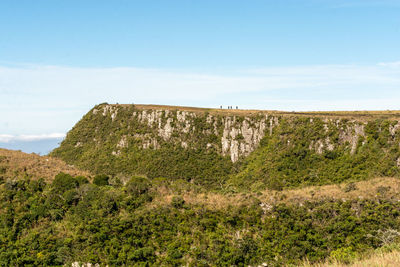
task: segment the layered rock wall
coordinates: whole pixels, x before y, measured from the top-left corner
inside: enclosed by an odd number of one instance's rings
[[[157,149],[161,147],[163,141],[179,144],[184,148],[191,149],[189,148],[215,149],[224,156],[229,156],[232,162],[236,162],[241,157],[246,156],[256,149],[261,139],[267,134],[272,134],[273,128],[279,125],[279,117],[262,114],[253,117],[247,116],[242,117],[238,116],[223,116],[207,114],[207,115],[186,111],[154,110],[134,110],[130,115],[129,120],[133,120],[143,127],[147,128],[147,132],[143,133],[138,133],[135,128],[130,129],[128,135],[124,135],[116,145],[116,151],[112,154],[119,155],[118,150],[127,147],[127,138],[133,138],[140,142],[140,146],[144,149]],[[92,114],[96,116],[110,117],[112,122],[118,121],[118,114],[125,114],[119,110],[125,108],[112,105],[106,105],[92,109]],[[199,142],[199,138],[210,141],[206,142]]]
[[[115,145],[114,155],[119,155],[119,150],[127,147],[130,138],[134,138],[142,149],[159,149],[165,142],[177,144],[186,149],[214,149],[224,156],[229,156],[232,162],[236,162],[241,158],[247,156],[257,148],[262,138],[266,135],[272,135],[275,128],[280,125],[280,120],[295,120],[296,118],[278,116],[261,112],[250,116],[211,114],[179,110],[157,109],[133,109],[126,119],[128,107],[116,105],[101,105],[92,110],[93,116],[101,116],[110,118],[112,123],[118,123],[119,116],[124,116],[124,120],[135,121],[136,128],[128,125],[129,130]],[[337,147],[345,144],[349,146],[350,153],[354,154],[359,144],[359,139],[365,137],[365,122],[353,120],[329,119],[322,119],[323,129],[322,138],[315,140],[309,140],[309,148],[321,154],[325,151],[332,151]],[[400,128],[400,122],[389,126],[390,133],[394,136]],[[334,140],[329,136],[331,131],[338,131],[338,137]],[[321,123],[321,119],[310,118],[309,124]],[[137,125],[143,130],[138,132]]]

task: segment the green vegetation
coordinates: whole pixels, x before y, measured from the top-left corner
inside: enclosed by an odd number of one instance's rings
[[[340,183],[346,181],[357,181],[375,177],[388,176],[399,177],[399,170],[396,160],[400,157],[399,144],[399,135],[391,136],[389,132],[390,121],[371,121],[365,125],[365,136],[359,136],[353,152],[348,141],[340,143],[339,139],[340,129],[351,127],[352,123],[344,121],[338,128],[331,125],[328,129],[324,129],[322,120],[314,118],[312,122],[307,118],[298,118],[287,121],[283,121],[271,136],[267,135],[262,139],[259,147],[248,157],[244,161],[239,173],[233,176],[232,181],[237,184],[247,186],[257,181],[261,182],[269,188],[279,190],[289,187],[330,184]],[[321,140],[324,148],[318,153],[313,147]],[[337,144],[330,150],[326,149],[329,144]]]
[[[212,208],[208,205],[185,202],[182,194],[189,188],[200,193],[205,192],[203,188],[183,181],[149,180],[143,177],[133,177],[124,185],[97,185],[88,183],[82,178],[59,173],[50,185],[41,180],[32,180],[28,178],[16,180],[7,179],[0,186],[0,262],[5,266],[38,265],[62,265],[77,261],[112,265],[147,266],[177,266],[185,264],[192,266],[245,266],[266,263],[270,266],[301,263],[305,257],[312,262],[323,260],[328,257],[347,262],[360,253],[396,242],[398,237],[393,229],[400,229],[400,205],[398,201],[382,198],[371,200],[334,201],[329,199],[310,202],[288,204],[280,203],[265,210],[257,197],[249,195],[246,201],[228,204],[224,209]],[[175,192],[171,201],[154,201],[159,195],[158,189],[166,187]]]
[[[69,163],[96,174],[105,174],[122,179],[135,175],[144,176],[151,179],[161,177],[172,179],[182,179],[211,188],[233,186],[240,190],[244,189],[269,188],[278,190],[303,186],[339,183],[345,181],[357,181],[375,177],[386,176],[399,177],[399,170],[397,160],[400,156],[399,146],[400,138],[400,131],[390,132],[397,122],[386,119],[371,119],[367,121],[351,121],[347,119],[327,119],[322,117],[299,115],[272,117],[279,122],[273,128],[265,130],[265,134],[255,150],[246,157],[241,157],[233,164],[229,155],[223,155],[221,145],[224,129],[235,122],[239,129],[246,119],[253,128],[256,122],[266,117],[262,113],[230,115],[213,114],[215,122],[208,122],[210,113],[197,111],[195,115],[186,114],[185,121],[177,110],[156,111],[139,109],[132,105],[123,106],[102,104],[95,107],[70,131],[60,147],[54,150],[51,155],[62,159]],[[239,131],[234,140],[244,145],[244,133]],[[167,125],[170,120],[170,138],[164,138]],[[233,122],[229,124],[222,123],[227,119]],[[267,127],[271,121],[266,120]]]
[[[400,225],[400,205],[398,193],[400,131],[397,121],[367,115],[350,121],[345,114],[338,113],[339,119],[330,114],[269,114],[252,111],[249,115],[238,111],[231,113],[192,109],[193,113],[171,108],[156,111],[130,105],[115,105],[101,104],[92,109],[69,133],[59,148],[50,154],[93,174],[95,178],[59,173],[50,183],[24,174],[15,180],[9,165],[1,165],[0,205],[0,262],[6,265],[63,265],[77,261],[105,264],[112,266],[256,266],[265,262],[269,267],[304,263],[305,259],[312,263],[328,261],[352,262],[360,256],[380,248],[398,244]],[[367,179],[392,176],[390,179]],[[231,152],[234,157],[237,161],[231,162]]]
[[[191,149],[183,149],[180,143],[176,143],[180,136],[176,137],[172,136],[172,140],[165,141],[157,135],[159,129],[150,127],[131,117],[135,109],[132,105],[118,110],[118,115],[114,121],[108,116],[103,116],[100,112],[93,115],[93,110],[84,116],[80,122],[70,131],[60,147],[54,150],[50,155],[62,158],[69,163],[97,174],[106,174],[116,176],[144,175],[150,178],[163,177],[174,179],[183,179],[205,185],[213,185],[225,180],[233,170],[233,165],[228,156],[224,157],[215,149],[205,149],[208,142],[216,142],[216,135],[211,135],[204,139],[202,132],[209,128],[203,117],[195,118],[195,133],[185,136],[184,140],[189,140],[192,144]],[[155,140],[160,145],[160,149],[141,149],[141,139],[134,134],[140,134],[151,140]],[[128,138],[126,146],[118,148],[117,144],[124,136]],[[112,155],[119,149],[119,156]],[[102,105],[95,107],[100,109]],[[162,117],[165,123],[166,117]]]
[[[107,175],[101,174],[103,175],[96,175],[94,178],[93,182],[95,185],[102,186],[109,185],[109,177]]]

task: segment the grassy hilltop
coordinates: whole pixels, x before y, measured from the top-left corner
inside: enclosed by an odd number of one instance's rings
[[[49,158],[0,149],[0,266],[70,265],[75,262],[115,266],[305,266],[319,264],[323,266],[340,266],[347,263],[382,266],[398,256],[400,236],[399,121],[398,112],[333,112],[288,113],[275,111],[226,110],[144,105],[116,105],[100,104],[88,112],[67,135],[61,146],[53,151]]]

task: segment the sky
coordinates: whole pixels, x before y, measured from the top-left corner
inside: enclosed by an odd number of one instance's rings
[[[375,110],[400,109],[400,0],[221,0],[181,1],[89,0],[82,1],[72,0],[0,0],[0,147],[16,147],[20,144],[48,141],[55,145],[91,107],[99,103],[135,103],[214,107],[231,105],[251,109],[268,109],[294,111],[321,110]]]

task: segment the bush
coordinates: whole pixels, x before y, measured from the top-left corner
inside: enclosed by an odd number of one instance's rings
[[[342,263],[348,264],[353,260],[355,259],[356,255],[356,254],[351,247],[347,247],[343,248],[340,248],[331,252],[330,255],[333,259]]]
[[[138,196],[147,192],[148,192],[149,189],[151,185],[149,181],[145,178],[143,177],[139,177],[135,176],[130,179],[126,185],[126,189],[129,194],[133,196]]]
[[[55,178],[52,183],[52,187],[55,192],[64,192],[71,189],[76,188],[78,185],[78,181],[71,176],[71,175],[61,172],[55,176]]]
[[[88,179],[86,177],[82,176],[78,176],[74,178],[77,180],[77,181],[79,185],[80,187],[80,185],[89,183]]]
[[[63,196],[64,199],[66,204],[69,205],[76,204],[78,200],[78,195],[76,191],[76,190],[71,189],[73,190],[69,190],[64,193]]]
[[[182,208],[185,202],[184,199],[180,196],[173,196],[172,200],[171,201],[171,205],[176,208]]]
[[[0,174],[5,174],[7,170],[7,168],[3,166],[1,167],[0,168]]]
[[[109,185],[109,177],[106,175],[102,174],[100,175],[96,175],[94,178],[93,183],[98,186],[104,186]]]
[[[352,183],[348,183],[343,190],[343,191],[347,193],[348,192],[350,192],[356,190],[357,188],[355,184],[356,183],[350,182]]]

